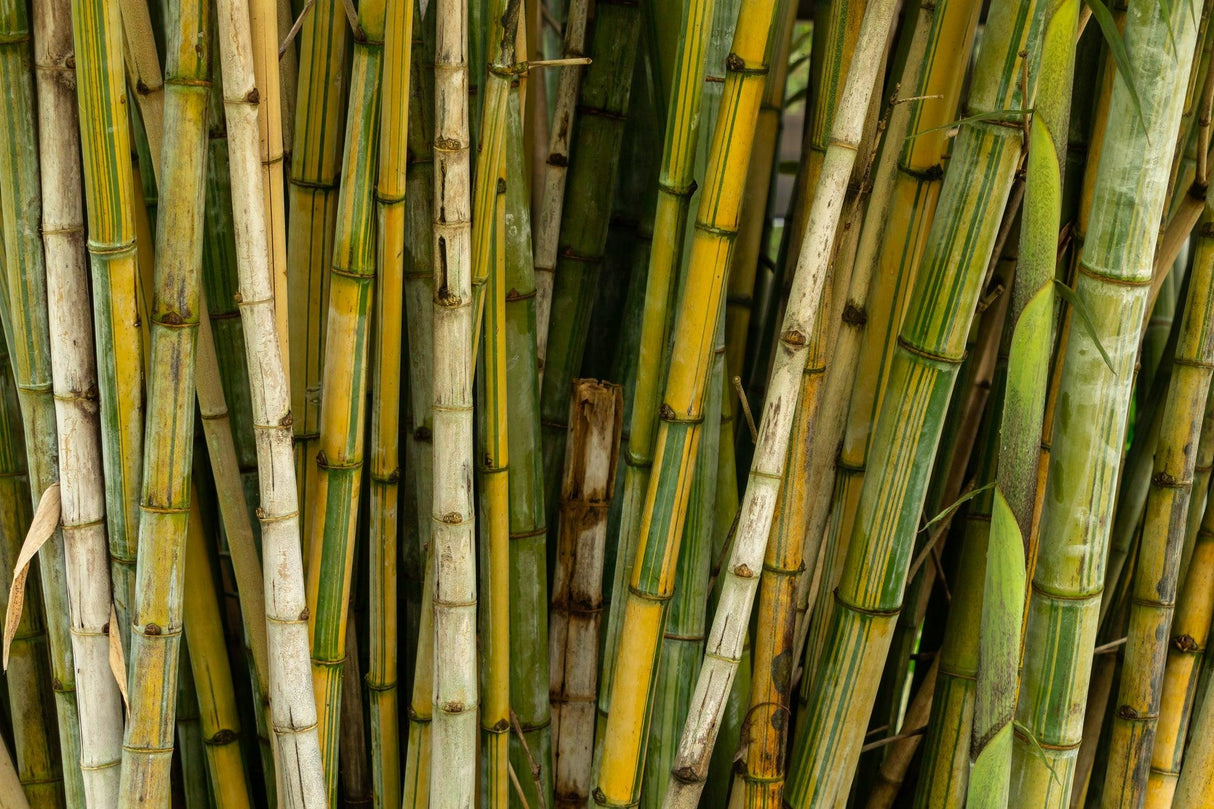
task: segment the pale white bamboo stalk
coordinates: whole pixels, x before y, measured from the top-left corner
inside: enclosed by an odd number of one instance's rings
[[[312,684],[289,393],[275,314],[274,281],[271,275],[262,180],[258,120],[258,93],[254,77],[248,0],[218,0],[217,29],[228,136],[231,186],[241,314],[246,350],[258,461],[263,561],[272,727],[280,751],[279,804],[294,809],[327,809],[328,804],[322,767]]]
[[[664,809],[695,809],[706,780],[712,752],[745,640],[787,456],[795,407],[844,200],[863,131],[863,127],[897,5],[896,0],[875,0],[866,10],[839,107],[799,256],[771,373],[756,448],[738,520],[734,544],[695,689],[663,803]]]
[[[29,804],[7,745],[0,743],[0,809],[29,809]]]
[[[435,67],[434,189],[433,430],[433,501],[432,505],[434,668],[430,782],[431,809],[472,809],[476,799],[478,721],[477,608],[475,509],[472,496],[473,452],[473,307],[471,255],[471,215],[467,56],[467,3],[463,0],[437,0]]]
[[[588,380],[575,380],[569,415],[569,435],[566,451],[549,640],[549,670],[554,760],[555,798],[557,809],[573,809],[586,806],[591,786],[596,712],[599,638],[602,618],[602,582],[606,541],[608,508],[614,488],[623,413],[622,393],[619,386]]]
[[[538,373],[541,387],[544,373],[554,278],[568,167],[570,142],[583,65],[567,65],[561,68],[550,130],[548,157],[543,169],[542,206],[539,211],[535,238],[534,253],[536,291],[536,321]],[[569,4],[565,28],[564,58],[584,57],[587,20],[588,0],[573,0]]]
[[[58,441],[61,518],[73,656],[77,671],[88,673],[77,678],[76,689],[81,735],[81,759],[88,807],[114,806],[118,797],[123,734],[122,704],[117,682],[109,675],[109,641],[107,631],[111,615],[111,591],[94,333],[91,318],[80,315],[91,311],[88,264],[85,247],[82,171],[74,74],[37,71],[43,250],[45,258],[51,365]],[[35,45],[39,64],[62,64],[73,51],[70,0],[41,0],[34,8]],[[76,762],[64,762],[65,771]]]

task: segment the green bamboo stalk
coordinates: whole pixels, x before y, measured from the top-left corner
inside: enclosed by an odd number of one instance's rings
[[[1148,772],[1161,701],[1168,646],[1180,573],[1179,564],[1202,423],[1214,368],[1214,321],[1209,313],[1214,302],[1214,196],[1207,195],[1207,207],[1202,219],[1173,364],[1147,504],[1142,539],[1135,568],[1122,676],[1112,723],[1102,806],[1140,807],[1145,799]]]
[[[1010,337],[999,439],[999,457],[986,563],[971,751],[974,764],[969,783],[967,805],[995,809],[1006,807],[1010,796],[1016,691],[1020,665],[1019,628],[1022,624],[1025,595],[1025,558],[1036,505],[1036,472],[1049,378],[1049,362],[1053,346],[1054,280],[1062,205],[1064,134],[1068,129],[1080,4],[1074,0],[1051,0],[1045,8],[1036,102],[1029,135],[1029,151],[1019,259],[1007,329]]]
[[[571,143],[583,66],[570,64],[560,69],[551,106],[550,138],[543,173],[541,203],[536,220],[535,251],[537,338],[537,361],[540,371],[541,383],[547,351],[553,284],[562,219]],[[571,0],[566,9],[562,58],[577,59],[585,55],[586,31],[589,3],[585,0]]]
[[[774,10],[774,0],[755,0],[742,6],[728,69],[727,84],[712,144],[688,270],[674,328],[670,367],[653,456],[656,473],[651,475],[637,534],[639,538],[620,636],[629,640],[627,650],[621,645],[612,675],[605,744],[596,779],[595,804],[606,807],[632,805],[638,796],[642,774],[653,683],[656,673],[659,647],[688,505],[687,481],[694,466],[702,428],[703,402],[712,358],[716,323],[720,316],[729,251],[737,225],[737,212],[750,156],[766,64],[767,33]],[[546,385],[555,378],[550,368]]]
[[[162,28],[155,31],[148,0],[118,0],[123,36],[123,55],[128,85],[132,89],[141,124],[147,135],[149,175],[156,175],[161,165],[164,128],[164,83],[156,37],[159,33],[163,47],[163,19],[159,20]]]
[[[296,449],[297,484],[302,502],[313,502],[316,475],[314,468],[319,438],[324,345],[338,195],[338,174],[342,161],[349,77],[345,69],[350,33],[342,0],[317,0],[303,22],[298,38],[300,53],[297,99],[293,126],[293,148],[287,189],[287,219],[290,224],[287,247],[288,310],[291,314],[290,327],[289,377]],[[303,537],[312,537],[312,512],[306,508],[302,516]]]
[[[372,793],[375,809],[398,809],[401,803],[400,758],[397,676],[397,551],[400,532],[399,495],[400,463],[398,444],[401,394],[400,381],[406,254],[405,240],[408,145],[411,70],[408,55],[413,36],[413,0],[389,0],[386,11],[378,186],[376,191],[377,223],[379,236],[375,328],[371,389],[377,393],[372,405],[369,522],[368,538],[370,599],[369,662],[366,681],[370,706]]]
[[[573,122],[569,169],[554,270],[550,327],[547,333],[547,353],[542,359],[541,417],[544,428],[544,464],[545,496],[550,522],[555,522],[566,434],[566,418],[571,380],[580,367],[608,229],[611,201],[615,193],[618,163],[625,128],[640,26],[640,10],[634,3],[617,0],[598,1],[588,54],[592,61],[579,83],[578,118]]]
[[[507,109],[505,243],[505,336],[508,431],[511,472],[509,476],[510,698],[524,742],[513,734],[510,739],[510,763],[519,777],[524,805],[544,807],[554,806],[554,767],[545,765],[554,761],[552,708],[549,701],[550,651],[548,617],[545,608],[549,601],[546,575],[548,532],[545,509],[540,414],[540,385],[538,363],[534,351],[536,326],[535,315],[533,257],[524,160],[522,110],[517,88],[511,90]],[[527,750],[541,766],[540,780],[524,776],[532,769]]]
[[[1171,137],[1179,121],[1183,96],[1180,91],[1194,46],[1196,22],[1188,10],[1170,16],[1151,4],[1132,2],[1128,11],[1124,38],[1132,74],[1115,79],[1076,292],[1095,326],[1095,334],[1072,330],[1067,343],[1048,482],[1040,528],[1041,540],[1029,604],[1017,721],[1022,726],[1013,751],[1012,789],[1018,805],[1065,806],[1070,796],[1075,755],[1080,742],[1092,652],[1105,574],[1109,521],[1132,383],[1132,369],[1142,325],[1158,224],[1163,209]],[[1136,198],[1132,209],[1122,204],[1127,192]],[[1137,105],[1126,81],[1137,87]],[[1082,400],[1073,399],[1075,389],[1083,390]]]
[[[865,477],[830,618],[817,667],[807,669],[811,684],[805,724],[794,749],[787,800],[797,809],[830,805],[848,791],[852,762],[858,754],[901,603],[915,533],[946,408],[1013,179],[1022,140],[1021,129],[985,120],[962,123],[953,148],[951,183],[946,180],[893,356],[872,439],[873,474]],[[995,115],[1022,107],[1018,86],[1020,57],[1035,10],[1035,3],[998,3],[992,7],[969,99],[970,111]]]
[[[144,399],[143,384],[144,352],[135,245],[133,182],[130,170],[130,146],[124,97],[121,30],[116,6],[95,0],[72,0],[72,20],[75,51],[79,117],[89,128],[82,131],[83,170],[88,221],[88,243],[95,301],[94,327],[96,335],[106,489],[106,514],[115,604],[126,646],[135,582],[135,557],[143,448]]]
[[[654,460],[655,436],[669,340],[674,318],[676,291],[690,201],[695,185],[693,172],[696,167],[709,30],[714,30],[714,3],[709,0],[693,0],[684,10],[676,60],[675,80],[668,109],[653,225],[654,237],[648,259],[630,414],[628,448],[625,454],[620,526],[603,665],[599,711],[602,715],[610,710],[609,693],[623,620],[626,586],[631,571]],[[661,765],[653,778],[664,785],[666,765]]]
[[[313,666],[322,753],[331,805],[335,806],[337,795],[341,673],[345,652],[346,625],[363,467],[372,306],[376,279],[375,174],[378,161],[381,80],[386,6],[384,0],[361,3],[357,17],[361,34],[356,36],[345,140],[349,146],[343,158],[330,276],[315,494],[308,504],[313,514],[308,542],[307,592]]]
[[[473,805],[476,793],[476,756],[478,691],[476,658],[477,588],[475,565],[475,516],[471,477],[474,466],[472,375],[475,311],[472,286],[471,177],[468,103],[467,8],[463,0],[439,0],[436,5],[434,171],[434,257],[433,366],[434,378],[432,398],[434,491],[431,512],[433,523],[433,684],[429,790],[432,809],[460,809]]]
[[[273,281],[269,266],[264,198],[261,192],[252,47],[246,0],[218,1],[217,37],[221,56],[233,216],[242,226],[235,231],[241,312],[257,442],[260,494],[258,516],[261,526],[268,649],[272,652],[269,679],[272,730],[279,750],[278,799],[290,809],[322,809],[327,803],[316,722],[316,704],[310,688],[307,613],[300,544],[298,494],[296,487],[289,389],[282,357],[278,350]]]
[[[191,660],[187,643],[181,648],[182,669],[176,685],[177,716],[176,721],[176,756],[180,771],[180,781],[177,786],[183,794],[185,809],[206,809],[210,805],[207,764],[205,757],[203,736],[200,719],[199,700],[190,666]]]
[[[5,684],[10,708],[17,776],[31,805],[60,807],[65,805],[63,779],[58,745],[54,740],[57,730],[51,690],[38,687],[50,681],[47,635],[44,622],[41,593],[37,581],[27,582],[25,606],[9,649],[9,659],[5,674]],[[32,515],[28,496],[29,488],[17,390],[7,345],[0,338],[0,536],[3,540],[4,570],[13,568]],[[0,247],[0,266],[5,260]],[[7,611],[7,596],[5,592],[4,605]]]
[[[194,413],[195,341],[199,322],[209,82],[209,15],[206,2],[183,3],[168,35],[165,104],[165,139],[175,147],[166,151],[160,173],[161,183],[156,249],[156,281],[151,320],[151,349],[148,424],[139,525],[142,564],[137,565],[128,684],[131,709],[123,740],[120,806],[165,805],[169,802],[178,655],[182,629],[184,558],[189,511]]]

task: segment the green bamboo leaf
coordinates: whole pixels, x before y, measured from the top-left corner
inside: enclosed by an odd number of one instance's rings
[[[978,488],[972,490],[963,495],[926,523],[921,530],[926,531],[939,522],[944,519],[966,502],[983,493],[991,489],[995,486],[995,482],[993,481]]]
[[[1118,71],[1126,83],[1136,112],[1144,130],[1147,129],[1138,92],[1134,84],[1130,63],[1124,40],[1108,7],[1100,0],[1084,0],[1098,23]],[[1168,32],[1171,33],[1171,25]]]
[[[1116,375],[1116,370],[1110,357],[1101,343],[1093,321],[1084,303],[1078,297],[1074,291],[1063,283],[1055,279],[1059,294],[1074,310],[1078,314],[1080,322],[1085,331],[1092,340],[1107,366]]]
[[[1032,114],[1033,109],[1029,108],[1024,109],[996,110],[980,113],[964,117],[940,126],[919,130],[905,137],[908,141],[930,133],[954,129],[968,123],[975,123],[985,121],[989,121],[1001,123],[1022,123],[1016,117],[1023,119]]]

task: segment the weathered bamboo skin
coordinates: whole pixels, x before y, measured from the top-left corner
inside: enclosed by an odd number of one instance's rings
[[[561,520],[557,530],[557,563],[552,596],[553,613],[549,633],[549,682],[552,710],[556,805],[562,809],[586,806],[591,786],[598,669],[597,660],[586,652],[598,648],[602,622],[602,568],[607,534],[606,513],[615,489],[615,475],[623,416],[622,391],[616,386],[589,380],[576,380],[570,409],[566,464],[562,489]]]
[[[131,708],[123,739],[119,806],[164,806],[169,804],[179,646],[182,632],[184,558],[189,514],[195,395],[195,348],[200,312],[205,170],[207,153],[207,107],[210,75],[209,12],[206,2],[183,3],[168,33],[165,102],[165,139],[175,147],[165,152],[159,175],[162,189],[158,210],[155,284],[150,321],[151,342],[148,420],[139,519],[139,550],[134,607],[131,614],[131,642],[128,689]]]
[[[473,398],[472,394],[474,325],[471,206],[470,130],[468,108],[467,9],[462,0],[437,0],[436,7],[434,109],[434,201],[433,396],[432,400],[434,492],[431,507],[434,568],[433,623],[433,677],[429,790],[432,809],[471,809],[475,802],[477,721],[479,695],[476,660],[477,588],[475,565],[475,507],[472,494],[473,458]]]
[[[222,68],[239,283],[240,315],[245,338],[259,472],[261,530],[268,643],[270,654],[271,725],[280,752],[279,800],[292,809],[323,809],[328,806],[320,753],[315,702],[311,689],[306,599],[304,584],[289,390],[278,341],[260,174],[256,117],[257,91],[251,57],[247,0],[223,0],[218,4],[217,35]]]

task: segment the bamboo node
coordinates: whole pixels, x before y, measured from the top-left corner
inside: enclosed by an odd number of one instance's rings
[[[729,71],[738,72],[745,69],[745,61],[735,53],[731,52],[727,57],[725,61],[726,69]]]
[[[662,403],[659,408],[659,415],[662,420],[669,421],[676,419],[676,414],[672,407],[666,403]]]
[[[225,745],[237,740],[238,736],[233,730],[225,728],[220,730],[209,738],[205,740],[206,745],[219,746]]]
[[[462,515],[458,512],[448,512],[440,517],[440,519],[443,523],[450,524],[458,524],[462,523],[463,519]]]
[[[795,329],[791,329],[781,335],[781,340],[791,346],[798,347],[804,347],[808,342],[805,333]]]
[[[259,90],[255,87],[254,87],[245,94],[244,99],[247,103],[254,104],[258,104],[260,100]]]
[[[842,321],[846,324],[858,326],[862,326],[866,324],[867,320],[867,314],[863,306],[849,300],[845,305],[842,314]]]
[[[549,155],[547,162],[550,165],[558,167],[567,167],[569,162],[567,155],[558,152],[554,152]]]
[[[310,613],[309,609],[305,606],[299,614],[298,621],[307,621],[310,617]]]
[[[741,563],[734,568],[734,574],[740,578],[748,579],[754,577],[754,573],[745,563]]]
[[[1198,645],[1195,639],[1190,635],[1185,633],[1173,637],[1171,641],[1172,648],[1180,652],[1192,652],[1198,650]]]
[[[137,93],[144,96],[151,94],[151,90],[141,78],[137,80],[135,88]]]
[[[158,636],[162,634],[162,631],[160,626],[154,623],[148,623],[144,628],[144,634],[150,636]]]

